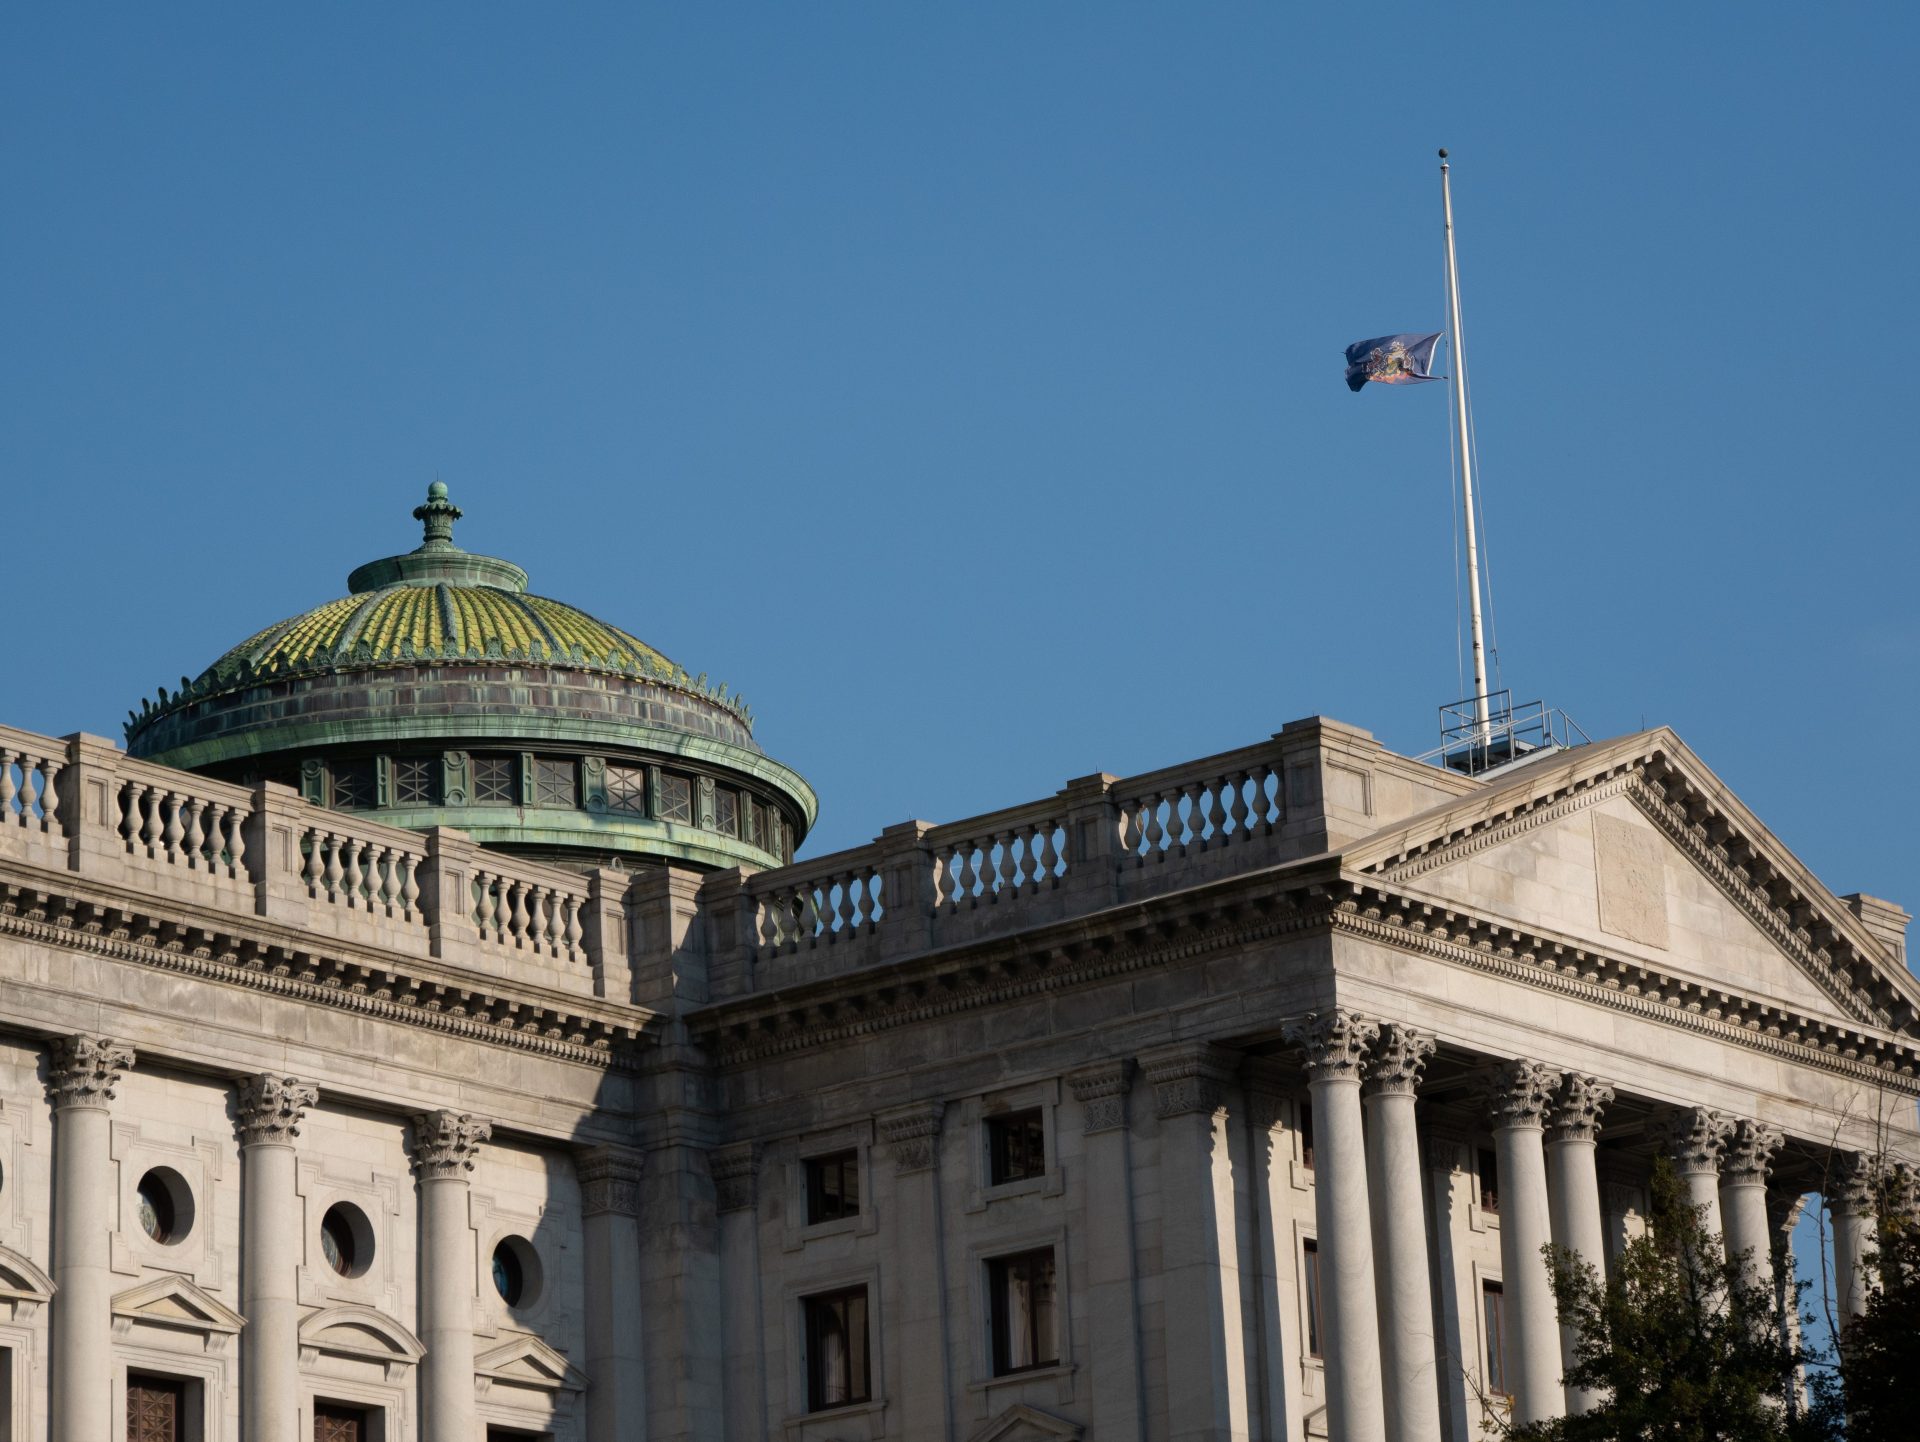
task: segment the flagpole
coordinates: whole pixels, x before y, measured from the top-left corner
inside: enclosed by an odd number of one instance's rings
[[[1469,587],[1475,714],[1479,743],[1484,746],[1490,743],[1490,716],[1481,599],[1477,530],[1472,480],[1472,434],[1469,415],[1466,362],[1464,356],[1461,314],[1447,150],[1440,150],[1450,328],[1454,354],[1451,381],[1458,425],[1460,464]]]

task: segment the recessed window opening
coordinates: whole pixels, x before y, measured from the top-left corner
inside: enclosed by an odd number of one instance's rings
[[[807,1216],[809,1225],[855,1217],[860,1214],[859,1159],[857,1150],[850,1149],[806,1160]]]
[[[362,1210],[350,1203],[341,1202],[329,1207],[322,1219],[320,1233],[322,1256],[331,1270],[343,1277],[356,1278],[365,1275],[371,1264],[374,1250],[371,1226]]]
[[[1477,1158],[1480,1204],[1481,1211],[1490,1215],[1499,1215],[1499,1179],[1497,1155],[1493,1149],[1479,1148]]]
[[[868,1341],[867,1288],[859,1286],[803,1299],[809,1411],[816,1411],[871,1401],[870,1355]]]
[[[527,1307],[537,1301],[541,1291],[542,1271],[538,1256],[530,1242],[518,1235],[501,1239],[492,1253],[491,1274],[496,1292],[509,1308]]]
[[[988,1264],[992,1314],[992,1359],[994,1376],[1058,1364],[1055,1310],[1055,1266],[1053,1249],[1047,1248],[993,1260]]]
[[[1312,1103],[1308,1098],[1297,1102],[1296,1108],[1303,1169],[1314,1170],[1315,1160],[1313,1115]]]
[[[1323,1357],[1320,1294],[1320,1274],[1316,1239],[1308,1238],[1302,1242],[1302,1260],[1306,1302],[1307,1353],[1311,1358]]]
[[[136,1190],[137,1219],[141,1228],[151,1240],[162,1245],[173,1245],[183,1240],[191,1230],[194,1214],[191,1191],[178,1172],[166,1167],[150,1169],[141,1177]]]
[[[1485,1281],[1483,1285],[1483,1302],[1486,1336],[1486,1390],[1495,1395],[1510,1395],[1505,1366],[1505,1333],[1503,1285],[1497,1281]]]
[[[1045,1172],[1045,1134],[1043,1113],[1038,1107],[989,1119],[987,1126],[991,1184],[996,1185],[1043,1176]]]

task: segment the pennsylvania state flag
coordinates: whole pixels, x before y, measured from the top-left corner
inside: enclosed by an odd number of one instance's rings
[[[1402,334],[1360,341],[1346,348],[1346,381],[1351,391],[1358,392],[1369,381],[1381,384],[1409,384],[1442,379],[1430,373],[1433,351],[1443,332],[1424,335]]]

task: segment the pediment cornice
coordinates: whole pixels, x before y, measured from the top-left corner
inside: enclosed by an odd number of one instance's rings
[[[522,1335],[475,1357],[475,1374],[497,1382],[555,1392],[580,1392],[588,1386],[588,1378],[559,1351],[538,1337]]]
[[[112,1298],[112,1314],[118,1324],[139,1322],[211,1336],[229,1336],[239,1333],[245,1325],[244,1318],[185,1277],[170,1274],[121,1292]]]

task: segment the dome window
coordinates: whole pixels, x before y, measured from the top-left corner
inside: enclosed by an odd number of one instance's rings
[[[693,823],[692,783],[687,777],[663,773],[661,777],[658,816],[661,820],[689,824]]]
[[[335,762],[332,767],[331,782],[331,808],[337,810],[367,810],[375,808],[375,763],[370,759]]]
[[[737,793],[718,787],[715,793],[715,830],[729,836],[737,836],[739,831]]]
[[[575,763],[570,759],[541,757],[535,760],[534,804],[539,807],[577,809],[579,805],[578,789]]]
[[[431,806],[436,804],[435,772],[438,768],[437,760],[421,758],[417,759],[401,758],[393,762],[393,797],[395,806]]]
[[[646,793],[646,772],[644,768],[609,763],[606,769],[606,797],[609,810],[626,814],[643,817],[647,816]]]
[[[509,756],[487,755],[476,755],[473,759],[474,802],[478,805],[517,805],[513,758]]]

